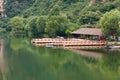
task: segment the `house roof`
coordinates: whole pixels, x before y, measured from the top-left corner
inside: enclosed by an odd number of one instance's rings
[[[95,35],[102,36],[102,32],[101,29],[97,28],[81,28],[77,30],[72,32],[72,34],[78,34],[91,35]]]

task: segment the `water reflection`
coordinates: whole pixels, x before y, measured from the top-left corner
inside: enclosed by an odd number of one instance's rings
[[[113,52],[109,52],[107,55],[106,53],[104,57],[103,58],[103,66],[107,67],[107,69],[113,71],[118,72],[118,71],[120,64],[120,52],[116,51],[111,51]]]
[[[102,50],[101,53],[102,51],[104,55],[101,59],[97,60],[94,58],[86,57],[82,57],[85,61],[86,62],[88,67],[91,69],[92,69],[93,72],[93,69],[95,69],[102,74],[102,77],[103,75],[106,79],[107,80],[119,80],[120,78],[120,52],[118,51],[112,51]]]
[[[119,57],[120,55],[118,54],[104,54],[106,55],[102,58],[98,60],[97,60],[93,58],[84,57],[74,53],[74,52],[61,49],[55,49],[40,47],[35,47],[31,45],[28,39],[19,38],[11,38],[6,42],[5,49],[5,53],[7,65],[9,68],[7,80],[118,80],[120,79],[119,74],[119,64],[120,60]],[[118,73],[115,73],[116,72]]]

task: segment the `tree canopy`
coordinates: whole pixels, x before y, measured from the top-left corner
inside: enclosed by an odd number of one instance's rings
[[[69,35],[72,31],[77,29],[81,27],[97,27],[97,23],[100,25],[105,36],[106,35],[118,35],[120,31],[119,32],[118,26],[119,20],[116,20],[119,18],[120,2],[119,0],[77,0],[7,0],[7,3],[3,5],[5,10],[6,15],[7,13],[7,17],[6,19],[0,18],[0,29],[2,30],[6,30],[6,32],[11,32],[16,30],[17,31],[21,31],[23,28],[30,36],[37,37],[52,37]]]
[[[118,36],[119,34],[118,33],[120,32],[120,28],[119,24],[120,20],[120,11],[116,10],[111,10],[113,11],[108,12],[103,15],[103,17],[101,17],[100,21],[100,25],[105,36],[106,35],[111,35]]]
[[[13,27],[14,30],[18,30],[24,28],[25,26],[24,22],[24,18],[17,16],[12,18],[11,18],[9,23],[11,27]]]

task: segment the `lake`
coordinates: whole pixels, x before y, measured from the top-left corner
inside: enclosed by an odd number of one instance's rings
[[[29,39],[23,38],[13,38],[14,37],[4,40],[4,52],[3,50],[4,56],[3,61],[4,65],[2,64],[0,64],[2,67],[0,73],[0,80],[120,80],[120,54],[118,53],[110,53],[103,55],[103,57],[99,59],[92,58],[83,56],[80,55],[75,53],[74,51],[59,49],[50,48],[40,47],[36,47],[32,45],[31,44]]]

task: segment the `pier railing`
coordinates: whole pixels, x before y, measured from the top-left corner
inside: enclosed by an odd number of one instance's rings
[[[104,47],[106,43],[105,41],[96,41],[84,39],[69,38],[67,39],[53,38],[43,38],[41,39],[35,39],[31,40],[31,43],[36,46],[44,46],[55,47],[69,49],[88,49],[91,48],[89,49],[94,48],[104,48]]]

